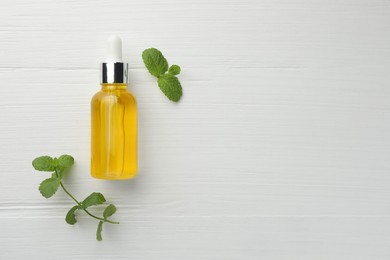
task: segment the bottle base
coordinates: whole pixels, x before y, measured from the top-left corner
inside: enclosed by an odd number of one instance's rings
[[[137,173],[134,173],[130,175],[123,175],[119,176],[111,175],[113,176],[107,175],[103,176],[101,175],[97,175],[91,174],[92,177],[97,179],[106,180],[125,180],[134,179],[137,175]]]

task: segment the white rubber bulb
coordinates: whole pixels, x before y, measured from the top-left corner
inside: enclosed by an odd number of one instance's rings
[[[122,42],[121,38],[115,35],[113,35],[109,37],[107,41],[107,52],[106,61],[109,62],[122,62]]]

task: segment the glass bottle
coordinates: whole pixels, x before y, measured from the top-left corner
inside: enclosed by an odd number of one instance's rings
[[[93,96],[91,103],[91,175],[96,178],[110,180],[114,180],[129,179],[135,177],[137,173],[137,107],[135,97],[127,90],[128,74],[128,64],[122,62],[122,48],[121,39],[115,35],[108,38],[108,54],[107,61],[101,64],[101,90]]]

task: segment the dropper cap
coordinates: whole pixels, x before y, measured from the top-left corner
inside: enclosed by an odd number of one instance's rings
[[[120,37],[113,35],[108,38],[107,43],[107,53],[106,60],[101,65],[101,83],[117,83],[128,84],[128,64],[122,61],[122,41]]]

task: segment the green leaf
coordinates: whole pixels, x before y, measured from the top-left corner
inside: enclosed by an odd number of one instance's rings
[[[39,190],[43,197],[44,196],[45,198],[49,198],[55,194],[60,184],[60,178],[57,178],[54,174],[52,177],[44,180],[39,186]]]
[[[55,170],[54,165],[54,161],[52,157],[48,156],[40,156],[42,157],[35,158],[32,162],[32,164],[35,170],[42,171],[53,171]]]
[[[154,48],[150,48],[145,50],[144,50],[142,54],[142,58],[146,67],[150,73],[152,75],[156,77],[157,77],[165,73],[168,69],[168,63],[167,61],[160,51]]]
[[[103,214],[104,219],[106,219],[111,216],[115,213],[117,209],[116,209],[115,205],[111,204],[107,206],[104,211]]]
[[[63,177],[64,169],[60,167],[59,166],[56,170],[60,179],[64,178]],[[54,174],[55,176],[55,173]]]
[[[75,213],[74,215],[75,211],[80,207],[77,205],[73,207],[68,211],[68,212],[65,219],[68,224],[73,225],[77,222],[76,218],[75,217]]]
[[[102,204],[106,201],[102,193],[94,192],[88,196],[82,203],[82,205],[84,209],[89,207],[92,206]]]
[[[174,76],[170,74],[163,74],[165,75],[161,75],[158,79],[158,84],[161,90],[170,100],[175,102],[179,101],[182,95],[182,88],[180,83],[176,76]]]
[[[171,65],[168,71],[168,73],[172,75],[176,75],[180,74],[181,69],[180,66],[176,65]]]
[[[68,168],[72,166],[74,163],[74,158],[72,156],[68,155],[61,155],[58,159],[58,165],[64,168]]]
[[[96,238],[98,241],[102,241],[102,237],[101,235],[102,231],[103,221],[99,221],[98,227],[97,229]]]

